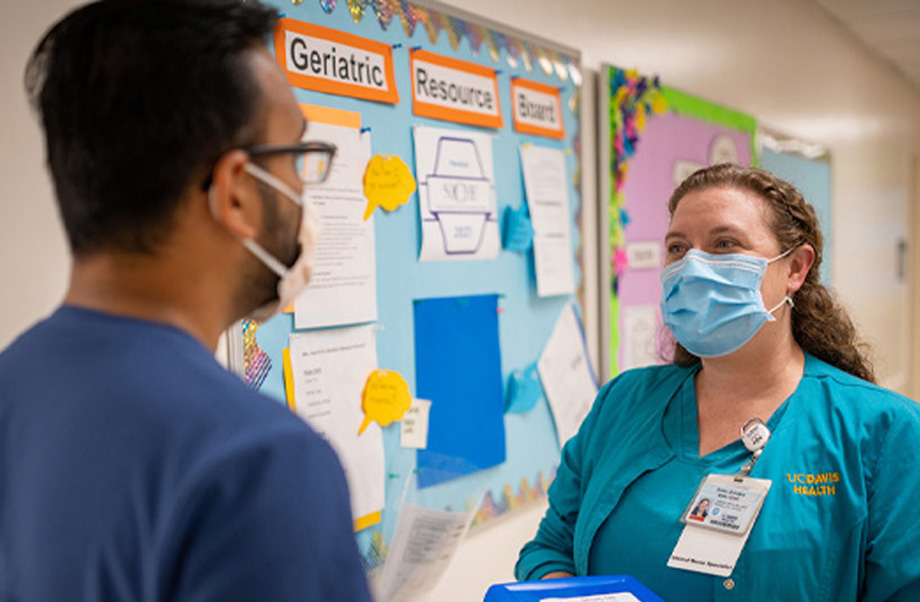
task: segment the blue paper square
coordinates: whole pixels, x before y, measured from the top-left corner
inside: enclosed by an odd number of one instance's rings
[[[414,318],[417,397],[431,400],[428,447],[417,452],[418,478],[419,487],[424,488],[502,463],[506,458],[497,295],[473,296],[415,300]]]
[[[510,207],[506,208],[504,226],[504,248],[508,250],[519,252],[526,252],[531,248],[535,232],[529,215],[527,205],[523,202],[517,210]]]
[[[533,364],[526,369],[513,371],[509,377],[508,396],[506,407],[506,413],[524,413],[534,408],[543,395],[542,385],[539,379],[537,365]]]

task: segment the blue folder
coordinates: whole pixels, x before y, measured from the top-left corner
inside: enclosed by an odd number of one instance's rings
[[[547,598],[573,598],[618,593],[630,593],[641,602],[665,602],[631,576],[592,576],[590,577],[579,577],[499,584],[491,586],[485,595],[484,602],[538,602]]]

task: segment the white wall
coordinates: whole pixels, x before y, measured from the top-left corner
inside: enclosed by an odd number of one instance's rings
[[[10,2],[0,2],[0,348],[4,347],[24,328],[53,309],[63,296],[69,264],[66,243],[54,203],[50,183],[43,166],[43,145],[37,122],[28,107],[23,86],[23,72],[27,57],[45,29],[68,8],[77,4],[70,0],[50,0],[40,3]]]
[[[867,339],[875,345],[881,380],[918,397],[920,376],[911,383],[911,366],[920,371],[920,358],[910,356],[911,320],[910,285],[896,281],[894,245],[898,236],[905,235],[911,223],[920,231],[920,211],[913,211],[915,158],[920,154],[920,92],[874,56],[809,0],[696,0],[692,3],[679,0],[582,0],[574,3],[555,0],[450,0],[453,5],[582,50],[585,68],[596,71],[602,61],[661,75],[663,82],[752,114],[775,130],[825,144],[831,149],[833,165],[835,250],[833,280]],[[63,295],[68,263],[66,249],[44,170],[39,132],[25,102],[21,84],[24,60],[43,29],[75,1],[49,0],[40,3],[0,2],[0,225],[0,348],[22,329],[52,309]],[[536,529],[540,509],[518,514],[473,536],[464,546],[432,600],[476,602],[491,582],[512,579],[512,567],[521,543]],[[585,202],[596,197],[594,95],[590,77],[584,94]],[[917,246],[913,243],[913,273],[920,275]]]

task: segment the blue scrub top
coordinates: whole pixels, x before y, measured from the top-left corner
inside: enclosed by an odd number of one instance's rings
[[[751,475],[774,482],[730,579],[669,568],[665,565],[683,527],[679,519],[704,475],[711,473],[733,474],[750,455],[738,441],[699,459],[693,374],[699,369],[664,366],[628,371],[604,387],[578,434],[565,445],[559,470],[549,493],[550,507],[534,540],[524,547],[515,572],[519,579],[538,579],[550,571],[563,570],[576,574],[628,573],[670,602],[719,600],[770,601],[776,600],[873,601],[920,600],[920,522],[915,511],[920,494],[920,478],[913,458],[920,446],[920,407],[913,401],[850,376],[807,354],[804,375],[796,390],[768,421],[773,435]]]
[[[370,602],[371,598],[353,534],[346,480],[330,445],[281,404],[248,389],[239,378],[223,369],[200,343],[184,332],[162,324],[65,306],[21,336],[0,355],[0,601],[72,601],[76,602],[173,601]]]
[[[679,520],[703,479],[710,474],[733,474],[752,456],[740,439],[700,458],[697,407],[693,377],[688,377],[664,413],[663,430],[666,441],[677,453],[674,459],[660,468],[644,474],[626,489],[620,502],[599,529],[589,556],[589,573],[593,575],[648,575],[654,591],[665,600],[711,599],[714,587],[722,585],[709,575],[667,567],[667,562],[684,528]],[[767,424],[772,433],[785,411],[785,402],[773,415]]]

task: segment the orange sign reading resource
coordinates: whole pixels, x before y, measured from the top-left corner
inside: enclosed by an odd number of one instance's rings
[[[410,56],[410,69],[412,81],[413,113],[420,116],[492,128],[501,128],[503,124],[499,100],[497,76],[495,70],[484,66],[435,54],[424,50],[413,50]]]
[[[274,36],[276,59],[285,70],[292,85],[306,89],[376,101],[398,103],[399,99],[395,79],[392,52],[390,45],[339,31],[287,18],[279,19]]]
[[[516,78],[511,80],[512,112],[515,131],[558,139],[564,138],[565,132],[560,90],[552,86],[524,79]]]

